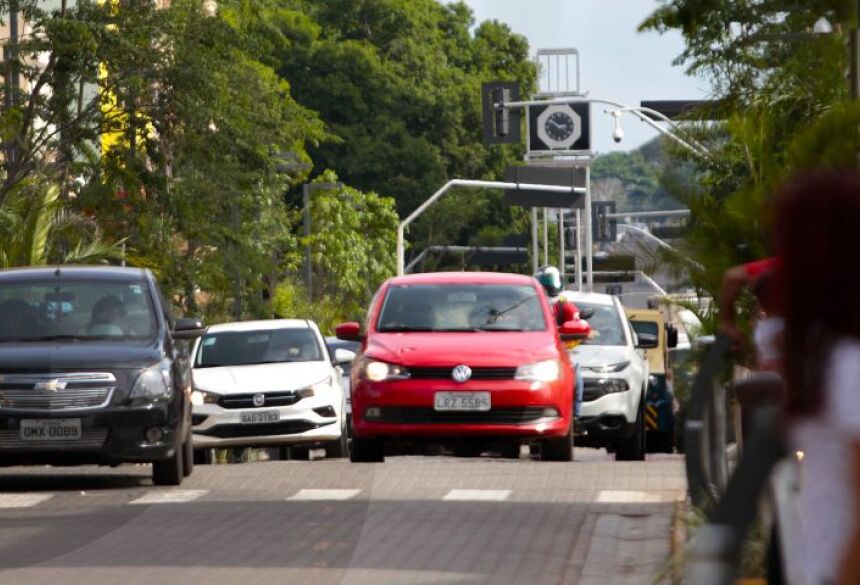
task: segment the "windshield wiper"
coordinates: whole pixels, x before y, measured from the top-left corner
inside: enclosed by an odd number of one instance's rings
[[[517,308],[522,305],[527,301],[535,297],[537,295],[530,295],[525,297],[513,305],[501,310],[491,309],[489,310],[490,315],[484,325],[488,325],[493,324],[498,321],[499,317]]]

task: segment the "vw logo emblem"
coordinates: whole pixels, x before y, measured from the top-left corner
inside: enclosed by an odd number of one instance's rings
[[[452,371],[452,379],[459,383],[465,383],[470,379],[472,375],[472,371],[470,367],[466,365],[457,365]]]
[[[252,399],[252,400],[254,406],[259,407],[263,406],[265,402],[265,395],[263,394],[255,394]]]

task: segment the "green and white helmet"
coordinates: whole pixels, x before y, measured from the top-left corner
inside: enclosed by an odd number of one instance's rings
[[[537,271],[535,277],[545,290],[547,295],[550,297],[556,297],[563,291],[563,285],[561,275],[559,270],[553,266],[544,266]]]

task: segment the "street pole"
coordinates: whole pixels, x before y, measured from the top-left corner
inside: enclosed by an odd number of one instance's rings
[[[538,226],[538,215],[537,208],[531,208],[532,222],[532,273],[536,274],[539,267],[539,249]]]
[[[549,265],[549,219],[548,210],[545,206],[543,209],[543,265]]]
[[[559,268],[561,275],[563,284],[566,282],[565,236],[564,215],[563,210],[559,210],[558,215],[559,251]]]
[[[549,193],[583,194],[585,189],[578,187],[525,183],[475,180],[451,179],[409,215],[399,223],[396,236],[397,275],[402,276],[405,272],[405,229],[433,204],[449,190],[454,187],[459,187],[481,189],[495,189],[537,191]],[[536,208],[532,208],[533,230],[533,262],[538,262],[537,249],[537,235]]]
[[[576,209],[575,213],[576,229],[576,270],[575,274],[577,291],[582,292],[583,290],[582,265],[582,233],[581,228],[582,218],[580,209]]]
[[[311,248],[309,240],[311,227],[310,222],[311,221],[310,214],[310,184],[305,183],[302,187],[303,201],[303,234],[306,240],[304,261],[305,265],[305,282],[309,301],[313,299],[312,268]]]
[[[585,170],[585,235],[587,281],[587,292],[593,292],[593,241],[592,218],[592,202],[590,172],[590,165],[586,165]]]
[[[18,43],[18,0],[9,0],[9,39],[3,50],[5,65],[5,104],[7,111],[16,106],[19,81],[18,77],[19,73],[17,65]],[[6,150],[7,173],[11,167],[7,166],[16,160],[17,152],[14,136],[8,144]]]

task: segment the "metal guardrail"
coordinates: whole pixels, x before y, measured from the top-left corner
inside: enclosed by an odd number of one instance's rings
[[[710,348],[694,382],[687,408],[687,417],[684,434],[688,485],[692,503],[704,512],[708,523],[697,531],[686,550],[684,582],[697,585],[730,585],[737,576],[745,538],[759,511],[761,496],[767,492],[772,471],[787,455],[787,447],[780,419],[780,407],[769,399],[781,382],[773,374],[755,375],[734,385],[725,380],[725,372],[731,358],[731,344],[727,338],[718,336]],[[786,527],[786,505],[790,505],[791,489],[784,484],[770,487],[777,534]],[[742,394],[752,398],[748,402],[759,405],[744,409],[742,425],[741,416],[729,417],[728,403]],[[732,464],[732,456],[742,444],[736,466]],[[785,543],[789,538],[778,537],[778,542]]]

